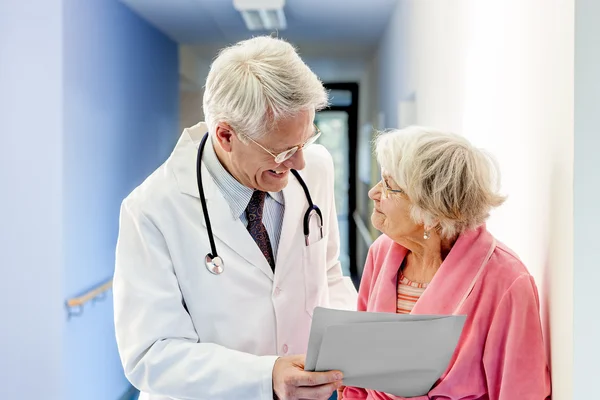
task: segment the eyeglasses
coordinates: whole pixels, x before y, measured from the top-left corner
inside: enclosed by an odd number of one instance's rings
[[[381,183],[382,191],[382,195],[386,198],[390,197],[390,193],[404,193],[404,191],[400,189],[393,189],[390,187],[389,186],[385,180],[386,179],[383,179],[379,182]]]
[[[298,146],[295,146],[276,155],[248,136],[243,135],[248,139],[260,147],[272,156],[273,156],[276,163],[280,164],[291,158],[297,151],[306,147],[314,143],[320,136],[321,132],[317,126],[313,124],[315,131],[313,135],[304,143]]]

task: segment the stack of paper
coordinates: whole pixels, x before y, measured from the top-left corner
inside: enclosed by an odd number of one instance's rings
[[[403,397],[413,397],[425,395],[445,371],[455,350],[467,316],[441,315],[418,315],[343,311],[317,307],[314,312],[305,364],[305,371],[321,371],[338,370],[344,372],[344,385],[375,390]]]

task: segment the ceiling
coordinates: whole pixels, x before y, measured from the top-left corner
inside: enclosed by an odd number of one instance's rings
[[[284,38],[298,46],[319,48],[325,53],[340,48],[350,51],[362,52],[365,48],[375,48],[388,23],[391,14],[399,0],[286,0],[284,10],[287,21],[287,29],[277,33],[278,36]],[[243,39],[258,35],[272,33],[265,31],[248,31],[239,12],[234,9],[232,0],[120,0],[136,13],[180,44],[207,46],[217,46],[233,43]]]

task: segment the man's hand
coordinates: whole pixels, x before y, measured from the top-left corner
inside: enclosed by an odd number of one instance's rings
[[[338,400],[342,400],[343,398],[343,392],[345,388],[345,386],[340,386],[337,390],[337,398]]]
[[[296,400],[300,399],[321,400],[325,400],[329,399],[333,392],[339,388],[342,384],[343,374],[339,371],[315,372],[310,372],[304,371],[305,356],[300,355],[296,356],[288,356],[279,358],[275,363],[273,370],[273,391],[276,399],[283,400]]]

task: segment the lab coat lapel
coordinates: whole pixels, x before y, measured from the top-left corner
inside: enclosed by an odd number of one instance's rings
[[[290,172],[288,184],[283,190],[284,202],[284,212],[281,235],[276,260],[277,281],[281,281],[291,268],[301,268],[301,261],[302,253],[297,252],[304,246],[303,233],[303,218],[308,206],[305,194],[299,182]],[[301,177],[306,180],[305,176]]]
[[[240,255],[251,264],[259,269],[272,280],[274,276],[271,268],[258,246],[249,233],[239,218],[234,218],[231,212],[231,208],[217,187],[205,166],[203,164],[202,169],[203,182],[206,187],[207,206],[214,236],[220,240],[223,244],[217,244],[217,252],[219,246],[226,245],[234,252]],[[206,228],[206,223],[203,218],[203,224]],[[225,266],[228,260],[224,258]],[[210,185],[207,184],[209,180]]]
[[[491,255],[497,244],[493,237],[486,229],[484,225],[476,229],[461,234],[425,291],[415,305],[411,314],[435,314],[448,315],[458,313],[462,305],[470,293],[481,274],[484,270]]]
[[[218,254],[222,257],[226,268],[230,258],[223,254],[230,251],[238,254],[252,265],[258,268],[272,280],[274,275],[266,259],[239,218],[234,218],[229,205],[216,185],[204,163],[202,163],[201,170],[202,179],[209,217],[216,244]],[[205,124],[201,123],[191,128],[186,129],[174,151],[171,161],[173,169],[181,192],[197,198],[199,211],[202,206],[200,201],[196,175],[196,159],[199,142],[207,130]],[[202,216],[202,224],[206,229],[206,222]],[[205,146],[212,146],[210,139]]]

